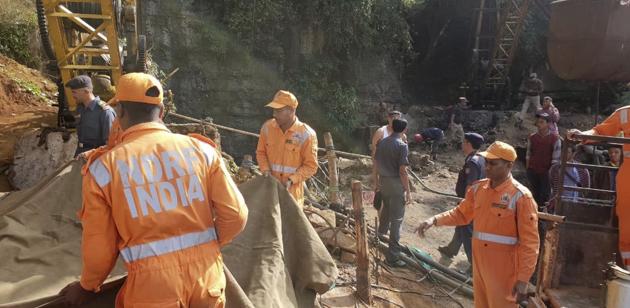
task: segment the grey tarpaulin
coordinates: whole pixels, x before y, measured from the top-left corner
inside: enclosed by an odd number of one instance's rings
[[[323,293],[332,287],[338,272],[334,261],[304,215],[287,192],[272,178],[256,178],[239,186],[249,207],[248,225],[243,233],[223,250],[225,263],[239,283],[232,282],[226,290],[228,307],[302,307],[314,306],[315,292]],[[79,277],[81,266],[80,248],[81,226],[75,214],[81,206],[81,163],[73,161],[29,189],[8,194],[0,199],[0,284],[0,307],[58,307],[56,296],[59,290]],[[125,273],[123,264],[119,261],[109,280],[110,288],[98,299],[98,303],[91,303],[89,307],[109,307]]]

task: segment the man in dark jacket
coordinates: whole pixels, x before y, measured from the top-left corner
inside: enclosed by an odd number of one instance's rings
[[[465,133],[462,145],[462,150],[466,156],[464,165],[460,171],[458,177],[455,190],[458,197],[464,198],[468,187],[474,182],[485,177],[485,159],[477,153],[484,142],[484,138],[480,135],[476,133]],[[472,264],[472,243],[473,223],[468,225],[455,227],[455,231],[451,242],[446,246],[439,247],[438,251],[446,257],[451,258],[457,255],[462,244],[470,264]]]

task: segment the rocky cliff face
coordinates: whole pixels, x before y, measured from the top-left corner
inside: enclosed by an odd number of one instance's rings
[[[210,10],[211,5],[203,1],[183,0],[143,0],[140,10],[142,30],[147,36],[153,61],[166,73],[176,68],[181,69],[167,84],[175,94],[175,102],[180,113],[200,118],[210,117],[217,123],[257,133],[263,123],[272,113],[264,107],[278,89],[292,90],[285,73],[307,62],[310,55],[321,54],[326,34],[310,25],[293,25],[284,33],[279,33],[282,43],[275,52],[282,55],[284,61],[263,60],[255,47],[247,47],[216,18],[220,13]],[[342,78],[351,79],[362,107],[382,101],[400,101],[402,96],[397,74],[387,67],[382,59],[355,61],[356,71]],[[322,134],[328,130],[326,112],[319,112],[318,102],[305,103],[300,98],[306,94],[295,92],[302,104],[298,111],[299,118],[315,128],[323,144]],[[256,142],[255,138],[221,132],[223,136],[223,149],[237,158],[254,152]],[[353,140],[350,132],[339,133],[334,137],[339,148],[349,149],[349,145]],[[362,110],[372,110],[369,108],[358,108]],[[369,124],[365,120],[361,125]]]
[[[147,35],[153,59],[165,73],[179,67],[179,71],[167,84],[175,94],[175,101],[179,112],[198,118],[211,118],[217,123],[253,132],[257,132],[265,119],[270,116],[270,112],[264,108],[264,104],[271,99],[275,91],[283,87],[283,83],[276,72],[276,68],[257,61],[249,55],[248,51],[239,49],[238,43],[216,24],[202,6],[188,0],[151,0],[143,2],[141,12],[144,31]],[[249,137],[232,135],[225,132],[221,132],[224,137],[223,149],[227,152],[240,156],[246,153],[254,153],[256,139]]]

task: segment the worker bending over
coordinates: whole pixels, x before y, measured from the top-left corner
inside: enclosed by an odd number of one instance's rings
[[[83,180],[83,207],[79,214],[83,228],[82,248],[83,266],[80,282],[72,283],[61,291],[67,302],[74,305],[86,302],[99,292],[102,284],[114,266],[119,254],[124,260],[128,276],[116,299],[116,307],[223,307],[225,283],[220,249],[244,229],[248,211],[243,198],[231,178],[219,154],[212,145],[190,137],[171,133],[160,121],[161,105],[163,94],[159,81],[150,75],[132,72],[120,78],[115,98],[115,106],[123,132],[119,143],[109,151],[97,151],[100,157],[89,157],[89,170]]]
[[[476,308],[493,308],[516,307],[518,302],[526,299],[527,286],[536,266],[539,244],[537,207],[529,190],[524,186],[512,178],[511,171],[517,155],[513,147],[497,140],[484,152],[479,153],[486,158],[485,171],[487,178],[475,182],[468,188],[465,198],[456,208],[432,217],[421,223],[417,230],[421,236],[433,225],[450,226],[467,225],[474,219],[473,243],[473,272],[474,302]]]
[[[280,90],[275,95],[272,101],[265,106],[273,109],[273,118],[264,123],[261,129],[256,152],[256,157],[261,171],[265,176],[272,175],[284,185],[300,206],[304,205],[304,182],[316,173],[318,168],[317,157],[317,137],[315,132],[310,126],[298,120],[296,113],[298,102],[295,96],[288,91]]]
[[[623,163],[619,168],[616,179],[616,212],[619,219],[619,249],[622,260],[626,269],[630,269],[630,190],[628,189],[630,181],[630,168],[628,163]],[[583,132],[576,129],[571,129],[567,134],[568,139],[573,139],[575,134],[614,136],[621,136],[630,137],[630,106],[626,106],[618,109],[610,116],[600,124],[596,125],[593,129]],[[630,160],[630,144],[623,144],[623,157]]]

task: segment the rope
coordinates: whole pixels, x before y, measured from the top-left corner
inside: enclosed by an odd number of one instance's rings
[[[258,134],[242,130],[201,120],[173,112],[170,112],[168,115],[184,120],[211,126],[228,131],[245,135],[258,138],[261,136]],[[366,155],[359,154],[341,151],[336,150],[334,151],[337,155],[352,158],[358,158],[371,159],[371,157]],[[326,148],[318,148],[318,151],[326,151]]]
[[[441,195],[458,199],[459,202],[463,199],[452,193],[447,193],[435,190],[427,186],[410,168],[407,168],[407,170],[412,176],[415,180],[419,182],[422,187],[426,190],[433,193]]]

